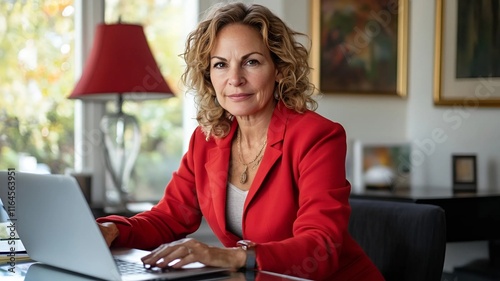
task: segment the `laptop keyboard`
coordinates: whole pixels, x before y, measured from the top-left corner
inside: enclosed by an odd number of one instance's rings
[[[138,274],[146,272],[146,269],[140,264],[122,260],[116,258],[114,259],[120,273],[123,275]]]
[[[153,273],[162,273],[171,271],[175,271],[175,269],[169,268],[160,268],[156,267],[152,268],[146,268],[142,265],[138,263],[127,261],[114,257],[114,260],[121,275],[141,274],[146,272]]]

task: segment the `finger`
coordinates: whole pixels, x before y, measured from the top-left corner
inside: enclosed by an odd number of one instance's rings
[[[170,251],[174,250],[167,245],[169,244],[164,244],[162,245],[161,245],[145,256],[141,258],[141,260],[144,264],[148,264],[156,266],[156,264],[164,255],[168,255]]]
[[[163,247],[163,245],[160,245],[160,246],[152,251],[146,255],[142,257],[141,256],[141,261],[145,262],[147,260],[151,259],[155,254],[159,248]]]
[[[183,256],[182,251],[179,251],[180,246],[173,246],[170,244],[164,244],[159,247],[149,254],[141,259],[144,264],[152,265],[150,266],[155,267],[167,267],[169,263],[178,258]]]
[[[195,243],[196,241],[191,238],[186,238],[175,241],[161,245],[150,253],[141,258],[142,262],[146,265],[149,265],[153,267],[168,267],[171,262],[177,259],[183,258],[185,256],[191,254],[192,250],[197,247],[199,243]]]
[[[172,242],[163,244],[158,247],[140,259],[143,261],[143,262],[154,257],[159,253],[162,252],[164,255],[166,249],[169,248],[173,251],[175,250],[175,246],[179,246],[191,244],[194,240],[191,238],[185,238],[183,239],[177,240]]]
[[[186,246],[182,245],[182,246],[175,247],[175,250],[171,252],[167,255],[162,256],[163,260],[159,262],[156,263],[156,266],[163,268],[168,267],[172,267],[170,266],[177,268],[177,263],[181,261],[188,256],[192,255],[192,250]]]

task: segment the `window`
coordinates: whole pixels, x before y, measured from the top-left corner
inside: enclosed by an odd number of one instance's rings
[[[28,0],[12,1],[0,1],[0,35],[0,85],[0,170],[14,168],[25,171],[44,173],[64,173],[66,169],[73,167],[74,157],[73,102],[66,99],[74,84],[74,8],[72,0]]]
[[[74,168],[79,156],[75,154],[74,119],[83,113],[75,110],[75,101],[66,99],[75,85],[75,23],[76,4],[73,0],[10,0],[0,2],[0,73],[0,160],[0,170],[11,168],[33,172],[61,174]],[[186,128],[186,120],[191,123],[194,109],[191,96],[178,89],[184,61],[178,56],[183,50],[186,36],[197,21],[197,0],[167,0],[127,1],[105,0],[105,23],[115,23],[120,18],[122,22],[142,24],[154,55],[170,87],[175,90],[177,97],[163,100],[124,103],[124,111],[137,117],[141,125],[142,139],[141,151],[133,172],[131,186],[132,196],[136,201],[156,200],[163,194],[164,188],[177,168],[193,126]],[[106,109],[113,112],[115,104],[110,102]],[[89,12],[94,17],[100,16]]]

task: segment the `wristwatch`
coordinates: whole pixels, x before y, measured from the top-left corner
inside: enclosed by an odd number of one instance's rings
[[[237,246],[241,248],[246,251],[247,255],[245,267],[247,269],[255,269],[257,268],[255,250],[256,243],[253,242],[249,240],[241,240],[237,242]]]

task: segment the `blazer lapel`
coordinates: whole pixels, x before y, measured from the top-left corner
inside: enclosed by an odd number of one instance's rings
[[[230,133],[224,138],[215,140],[217,145],[217,146],[209,150],[209,159],[205,165],[205,168],[209,176],[209,182],[210,190],[213,202],[214,212],[220,228],[222,230],[228,235],[231,234],[226,231],[226,193],[228,178],[228,174],[231,150],[231,141],[233,137],[237,123],[233,122]]]
[[[245,202],[244,210],[246,209],[261,187],[264,180],[268,174],[272,167],[281,156],[282,154],[282,143],[289,114],[288,115],[288,110],[284,104],[278,103],[273,113],[267,134],[269,147],[265,151],[264,156],[253,181]]]

